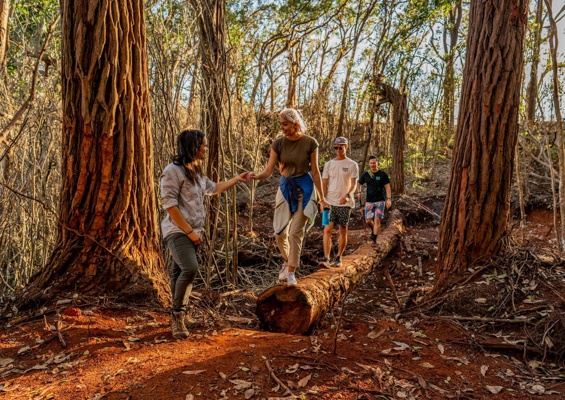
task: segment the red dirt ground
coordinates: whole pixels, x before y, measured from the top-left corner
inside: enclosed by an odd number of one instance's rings
[[[482,399],[495,396],[499,399],[562,399],[565,392],[564,371],[555,360],[535,359],[515,351],[490,351],[472,344],[495,337],[506,340],[504,332],[475,331],[456,321],[441,317],[413,316],[406,318],[398,315],[383,268],[390,268],[400,298],[404,301],[412,288],[432,283],[437,249],[438,226],[429,225],[409,228],[401,246],[382,266],[348,297],[341,319],[338,311],[324,319],[311,336],[294,336],[260,331],[256,318],[252,318],[253,304],[248,297],[229,297],[241,314],[207,315],[204,326],[192,329],[189,339],[175,340],[171,338],[166,312],[111,306],[88,306],[78,295],[57,307],[60,317],[54,312],[26,321],[12,321],[0,334],[0,397],[11,399],[269,399],[288,398],[311,399]],[[545,246],[555,236],[549,230],[551,216],[547,211],[532,214],[528,227],[513,232],[517,239]],[[363,229],[351,232],[351,250],[366,240]],[[276,382],[275,377],[289,389],[290,394]],[[418,258],[422,261],[421,277]],[[57,320],[61,339],[57,334]]]

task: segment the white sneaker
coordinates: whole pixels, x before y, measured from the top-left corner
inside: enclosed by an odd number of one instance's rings
[[[296,285],[297,283],[297,281],[294,272],[288,272],[287,277],[287,284],[290,285]]]
[[[282,265],[278,275],[279,279],[279,280],[283,280],[283,281],[287,279],[288,269],[288,265],[286,261],[282,264]]]

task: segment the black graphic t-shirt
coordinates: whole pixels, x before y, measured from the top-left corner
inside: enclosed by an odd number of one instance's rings
[[[385,201],[386,195],[385,185],[390,183],[388,175],[383,170],[378,170],[375,174],[370,171],[365,171],[361,176],[358,181],[360,185],[367,184],[367,191],[366,202],[372,202]]]

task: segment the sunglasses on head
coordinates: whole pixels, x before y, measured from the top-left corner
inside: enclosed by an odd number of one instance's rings
[[[334,146],[334,149],[339,150],[343,149],[345,147],[341,146]]]

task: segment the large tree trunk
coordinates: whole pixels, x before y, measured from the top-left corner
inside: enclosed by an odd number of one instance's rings
[[[470,23],[467,45],[467,54],[451,175],[440,229],[439,257],[435,285],[437,290],[458,278],[477,259],[494,255],[500,250],[509,214],[509,197],[518,127],[518,112],[523,61],[522,45],[526,21],[527,0],[500,0],[488,2],[471,2]]]
[[[5,64],[7,49],[8,51],[8,21],[10,6],[10,0],[0,0],[0,71],[2,71]]]
[[[340,303],[344,297],[365,279],[398,243],[404,229],[401,214],[396,209],[391,215],[388,224],[379,237],[378,246],[375,251],[370,251],[370,247],[362,247],[357,253],[365,253],[364,258],[357,254],[344,257],[345,267],[327,270],[321,270],[298,280],[298,285],[294,286],[280,285],[272,287],[260,295],[257,301],[257,313],[263,329],[275,332],[282,332],[292,334],[303,334],[311,330],[327,311]]]
[[[143,0],[128,1],[64,0],[61,5],[62,13],[62,90],[63,106],[62,169],[63,181],[60,204],[58,241],[46,268],[34,277],[26,292],[26,300],[48,300],[61,292],[72,291],[88,294],[106,294],[118,296],[122,300],[164,304],[170,296],[159,247],[154,181],[146,44]]]

